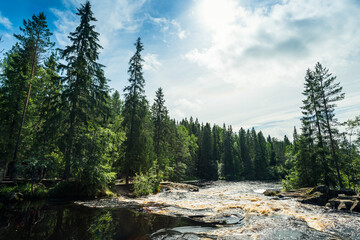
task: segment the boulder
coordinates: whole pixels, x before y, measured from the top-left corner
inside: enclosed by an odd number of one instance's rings
[[[303,199],[300,202],[308,204],[322,205],[323,207],[327,202],[327,195],[321,192],[313,192],[313,193],[307,196]]]
[[[265,190],[263,194],[266,196],[275,196],[279,194],[280,192],[280,190],[273,190],[267,189],[269,190]]]

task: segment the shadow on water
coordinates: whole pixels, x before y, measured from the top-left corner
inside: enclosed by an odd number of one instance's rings
[[[177,232],[182,227],[187,227],[188,231],[192,232],[199,228],[205,228],[210,225],[202,223],[183,217],[176,217],[152,214],[142,211],[139,207],[115,208],[89,208],[75,205],[71,203],[33,202],[25,202],[20,205],[9,208],[3,208],[0,214],[0,240],[35,239],[40,239],[44,240],[49,239],[61,240],[72,239],[80,240],[103,239],[150,239],[150,234],[154,233],[161,230],[157,236],[167,233]]]

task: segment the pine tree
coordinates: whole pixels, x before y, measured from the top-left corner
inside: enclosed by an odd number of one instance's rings
[[[340,87],[340,83],[335,83],[336,77],[332,76],[332,75],[327,68],[325,68],[318,62],[315,67],[315,72],[314,70],[315,78],[319,88],[319,92],[320,110],[323,116],[322,122],[322,126],[324,130],[325,135],[329,141],[331,150],[332,160],[335,167],[337,173],[338,183],[341,188],[343,187],[340,171],[339,160],[336,152],[337,144],[334,136],[338,133],[337,129],[334,126],[337,121],[334,117],[335,117],[334,111],[336,106],[336,102],[340,100],[344,99],[345,95],[342,91],[342,87]]]
[[[9,52],[7,52],[3,61],[3,74],[1,75],[0,94],[0,108],[1,112],[0,117],[0,130],[2,134],[0,138],[1,160],[3,160],[2,164],[4,164],[4,178],[8,171],[9,163],[12,163],[16,142],[16,131],[20,128],[21,118],[21,107],[25,104],[25,100],[23,96],[25,96],[27,92],[27,74],[28,68],[27,59],[24,52],[17,42]],[[10,175],[14,171],[9,171]],[[15,164],[11,164],[12,167]]]
[[[64,90],[62,95],[64,104],[64,108],[69,113],[66,117],[67,127],[66,137],[65,164],[64,178],[67,179],[70,175],[70,169],[74,153],[80,154],[80,149],[74,149],[76,139],[79,135],[87,132],[86,128],[89,123],[96,123],[102,111],[101,108],[108,98],[108,90],[107,81],[104,75],[103,65],[97,62],[99,57],[99,51],[102,47],[99,44],[99,33],[95,32],[95,27],[92,22],[97,21],[93,15],[90,2],[88,1],[78,9],[77,15],[80,16],[80,25],[70,34],[69,38],[72,44],[61,51],[61,58],[66,61],[66,65],[61,65],[61,69],[65,72],[66,75],[63,80]]]
[[[321,121],[323,121],[323,116],[320,110],[320,104],[318,90],[318,85],[315,77],[313,72],[309,68],[306,73],[305,80],[305,88],[303,94],[307,98],[303,102],[304,106],[301,107],[303,115],[304,115],[301,120],[302,122],[302,130],[305,137],[313,138],[314,133],[317,140],[317,152],[319,153],[321,160],[324,182],[328,187],[330,184],[330,170],[329,165],[326,159],[326,148],[323,138],[323,133],[321,127]]]
[[[126,179],[126,183],[128,183],[129,177],[140,171],[142,164],[143,166],[149,157],[146,152],[147,139],[145,134],[147,130],[146,127],[146,123],[148,115],[148,101],[145,99],[144,90],[145,81],[143,77],[142,66],[143,60],[141,56],[141,53],[144,48],[140,38],[138,38],[135,44],[136,50],[135,54],[130,58],[128,72],[130,85],[124,88],[125,100],[123,110],[123,124],[126,134],[126,141],[124,142],[125,150],[125,158],[123,162],[123,169]]]
[[[26,114],[28,107],[34,76],[36,75],[36,72],[39,67],[39,63],[41,59],[41,55],[55,44],[50,41],[50,37],[52,34],[48,28],[45,14],[42,12],[37,15],[32,15],[32,20],[25,21],[24,19],[23,23],[24,27],[19,27],[23,35],[17,34],[13,35],[19,40],[23,53],[24,53],[23,57],[27,59],[27,63],[29,66],[28,71],[22,73],[27,75],[28,81],[28,87],[26,99],[23,110],[16,142],[13,158],[13,162],[16,163],[17,161],[19,146],[20,145],[22,132]]]

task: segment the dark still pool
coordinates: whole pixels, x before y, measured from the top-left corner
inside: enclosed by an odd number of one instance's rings
[[[1,221],[0,238],[2,240],[32,239],[36,240],[55,239],[63,240],[72,239],[80,240],[103,239],[155,239],[165,233],[169,236],[168,232],[176,228],[180,229],[185,226],[192,226],[193,229],[205,227],[205,224],[200,223],[184,217],[174,217],[148,213],[136,206],[129,206],[122,208],[90,208],[76,205],[72,203],[62,203],[46,202],[27,202],[7,209],[3,207],[0,220]],[[151,236],[152,232],[156,234]]]

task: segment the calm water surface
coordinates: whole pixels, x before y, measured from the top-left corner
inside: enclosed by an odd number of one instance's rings
[[[0,239],[9,240],[26,239],[33,240],[57,239],[61,240],[74,239],[78,240],[105,239],[149,239],[149,234],[154,233],[162,229],[172,229],[177,227],[194,226],[194,229],[206,225],[190,219],[182,217],[176,217],[147,213],[142,208],[135,206],[128,206],[125,208],[90,208],[73,204],[56,203],[49,201],[42,201],[40,202],[27,202],[16,206],[1,212],[1,220]],[[160,231],[157,235],[162,235]]]

